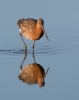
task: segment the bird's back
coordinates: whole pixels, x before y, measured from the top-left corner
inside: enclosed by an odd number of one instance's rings
[[[21,30],[21,31],[32,32],[36,26],[37,20],[30,18],[26,18],[28,19],[19,19],[17,24]]]

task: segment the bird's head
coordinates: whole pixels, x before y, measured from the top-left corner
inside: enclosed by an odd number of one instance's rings
[[[46,36],[47,40],[49,41],[49,40],[44,28],[44,20],[40,18],[40,19],[37,20],[37,22],[38,26],[42,28],[43,31]]]

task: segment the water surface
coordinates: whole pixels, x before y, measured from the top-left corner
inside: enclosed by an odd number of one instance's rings
[[[40,100],[68,100],[79,100],[79,12],[79,1],[77,0],[65,0],[67,1],[59,0],[55,1],[57,0],[44,1],[26,1],[15,1],[17,0],[12,1],[8,0],[6,1],[2,0],[0,4],[0,20],[1,18],[0,25],[0,100],[12,100],[16,99],[20,100],[24,99],[35,100],[35,99]],[[34,19],[43,18],[45,22],[45,23],[44,27],[49,38],[49,43],[44,35],[42,39],[41,39],[35,43],[35,57],[36,63],[38,63],[42,66],[43,66],[46,71],[48,67],[50,68],[47,75],[45,79],[45,86],[41,89],[37,84],[35,85],[29,85],[24,83],[18,79],[19,72],[20,70],[20,66],[24,58],[24,46],[19,35],[18,27],[16,23],[21,18],[36,18]],[[27,47],[27,56],[23,64],[23,67],[34,62],[32,52],[32,46],[33,42],[28,40],[24,38],[25,43],[26,41]]]

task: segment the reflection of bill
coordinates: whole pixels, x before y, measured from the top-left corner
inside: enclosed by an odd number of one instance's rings
[[[36,63],[32,63],[32,64],[27,65],[25,68],[21,69],[20,74],[18,77],[19,79],[28,84],[33,84],[38,83],[39,86],[44,86],[45,84],[44,80],[49,69],[49,67],[46,72],[46,74],[44,70],[44,69],[41,65]]]

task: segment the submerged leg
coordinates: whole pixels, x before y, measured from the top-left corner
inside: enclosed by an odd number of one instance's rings
[[[33,51],[34,53],[34,48],[35,42],[34,40],[33,47]]]
[[[27,51],[27,47],[25,42],[24,41],[21,33],[20,32],[20,36],[23,42],[25,50],[24,48],[25,53]]]

